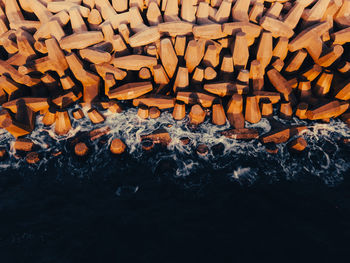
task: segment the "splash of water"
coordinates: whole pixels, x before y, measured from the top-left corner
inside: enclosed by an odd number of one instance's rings
[[[95,172],[104,169],[105,173],[125,172],[136,163],[127,160],[147,162],[155,174],[161,160],[171,160],[174,164],[172,176],[176,178],[191,178],[193,174],[210,173],[212,177],[217,173],[224,173],[234,180],[251,184],[260,178],[268,178],[267,181],[272,182],[284,178],[290,180],[298,179],[304,175],[318,177],[325,183],[329,185],[335,185],[343,180],[343,176],[350,168],[350,164],[347,152],[348,146],[339,146],[339,137],[349,137],[349,128],[342,121],[334,120],[327,124],[302,121],[296,118],[288,121],[284,120],[278,120],[287,124],[306,125],[310,128],[302,132],[302,136],[307,140],[308,144],[307,150],[301,155],[293,155],[286,149],[285,144],[276,145],[280,151],[275,155],[268,154],[259,140],[245,141],[234,140],[218,135],[218,132],[230,128],[228,121],[224,126],[212,125],[209,119],[196,130],[190,129],[187,124],[188,120],[175,121],[170,112],[163,112],[159,119],[141,120],[137,115],[137,109],[131,108],[119,114],[104,112],[107,120],[101,124],[93,125],[87,117],[79,120],[72,118],[72,128],[67,135],[61,136],[56,135],[54,131],[54,125],[47,127],[41,123],[42,116],[37,116],[37,127],[28,137],[39,147],[38,152],[41,157],[40,162],[34,165],[27,164],[24,159],[17,156],[13,148],[14,138],[5,130],[0,130],[0,146],[9,148],[9,158],[0,162],[0,172],[9,169],[20,169],[24,167],[33,171],[39,170],[46,171],[50,170],[50,165],[59,168],[62,177],[67,172],[75,176],[91,176]],[[101,140],[89,141],[90,157],[82,163],[75,160],[73,155],[69,150],[69,141],[102,126],[110,126],[110,133],[104,137],[105,144]],[[141,135],[150,133],[158,128],[165,128],[169,133],[172,140],[167,149],[152,152],[152,154],[145,154],[141,147],[140,141]],[[115,137],[122,139],[127,146],[129,157],[123,160],[117,160],[118,168],[116,168],[115,160],[107,148]],[[268,132],[271,128],[267,119],[262,119],[259,123],[255,124],[246,123],[246,127],[257,129],[260,134]],[[195,149],[201,143],[206,144],[210,149],[207,155],[203,156],[196,154]],[[185,145],[180,142],[183,137],[190,139],[190,144]],[[218,144],[223,151],[219,152],[213,150]],[[202,179],[198,181],[192,181],[189,185],[198,184]],[[83,108],[83,112],[87,115],[87,108]],[[70,114],[75,108],[69,110]]]

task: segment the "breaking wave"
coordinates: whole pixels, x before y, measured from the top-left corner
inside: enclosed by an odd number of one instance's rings
[[[218,135],[218,132],[229,128],[229,124],[220,127],[210,124],[210,118],[196,130],[192,130],[187,124],[187,119],[176,121],[172,118],[171,112],[163,112],[159,119],[142,120],[137,117],[137,109],[131,108],[119,114],[104,113],[107,118],[105,122],[94,126],[87,117],[77,121],[72,118],[72,128],[69,133],[64,136],[57,136],[54,131],[54,125],[46,128],[41,122],[42,116],[38,116],[36,129],[28,136],[38,147],[37,151],[40,156],[40,161],[36,164],[27,164],[24,158],[20,158],[13,149],[14,138],[5,130],[0,130],[0,146],[8,148],[9,154],[8,158],[0,162],[0,173],[4,172],[10,169],[21,171],[24,175],[38,171],[49,172],[54,168],[58,178],[69,174],[80,177],[90,177],[100,170],[107,175],[118,173],[128,174],[128,171],[137,169],[139,165],[146,165],[155,176],[169,176],[172,180],[181,182],[185,187],[197,187],[204,183],[208,183],[214,176],[223,174],[229,179],[244,185],[251,185],[258,181],[263,181],[269,183],[283,179],[292,180],[303,180],[310,177],[317,177],[327,185],[333,186],[342,182],[344,175],[350,170],[349,153],[349,145],[340,143],[340,138],[349,137],[349,128],[341,121],[333,120],[329,123],[318,123],[302,121],[296,118],[288,121],[284,120],[279,121],[289,124],[306,125],[310,128],[301,133],[308,143],[307,149],[302,153],[298,155],[290,153],[285,143],[276,145],[279,150],[277,154],[269,154],[259,140],[244,141],[231,139]],[[158,128],[165,128],[169,133],[172,140],[166,149],[157,147],[150,152],[143,151],[140,142],[141,135],[150,133]],[[72,152],[71,145],[75,138],[86,140],[90,150],[88,158],[82,161],[77,159]],[[128,152],[121,157],[112,156],[108,148],[114,138],[121,138],[128,147]],[[87,135],[91,130],[109,125],[110,133],[94,141],[87,140]],[[262,119],[259,123],[255,124],[246,123],[246,126],[258,129],[260,134],[267,132],[271,129],[268,119]],[[137,181],[131,186],[123,186],[117,190],[117,194],[137,191]],[[196,146],[205,143],[209,149],[208,154],[203,156],[196,153]],[[190,143],[186,145],[180,142],[184,138],[188,138]],[[83,109],[86,116],[88,108]]]

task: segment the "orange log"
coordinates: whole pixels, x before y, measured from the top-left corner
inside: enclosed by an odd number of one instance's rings
[[[249,95],[251,96],[247,96],[246,101],[245,116],[245,120],[251,123],[255,123],[259,122],[261,118],[261,114],[260,110],[256,96]]]
[[[119,139],[113,139],[113,140],[110,146],[110,151],[114,154],[121,154],[125,151],[126,147],[126,145]]]
[[[189,114],[190,123],[194,125],[198,125],[204,122],[206,114],[205,112],[199,104],[194,104],[196,105],[193,105]]]

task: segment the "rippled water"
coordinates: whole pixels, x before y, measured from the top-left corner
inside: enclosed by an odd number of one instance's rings
[[[177,182],[181,182],[185,188],[198,187],[202,184],[210,182],[210,178],[216,174],[224,174],[232,180],[244,185],[250,185],[257,181],[270,183],[282,180],[302,180],[312,177],[317,177],[326,184],[331,186],[339,184],[350,168],[349,155],[349,146],[339,143],[340,138],[350,136],[349,129],[344,123],[338,120],[333,120],[329,123],[306,122],[295,118],[289,121],[278,120],[286,124],[298,124],[307,125],[309,129],[302,132],[302,136],[308,141],[308,147],[301,155],[291,154],[286,147],[286,143],[278,145],[279,150],[278,154],[272,155],[267,152],[259,140],[246,141],[229,139],[219,135],[218,132],[229,128],[229,124],[220,127],[210,124],[210,117],[196,130],[190,129],[187,124],[188,120],[176,121],[172,118],[171,112],[163,112],[159,119],[142,120],[137,117],[137,109],[131,108],[119,114],[112,114],[107,111],[103,112],[107,118],[103,124],[93,125],[88,118],[78,120],[72,119],[72,129],[66,136],[57,136],[54,132],[54,125],[46,128],[41,122],[42,115],[38,117],[36,129],[28,137],[41,147],[37,150],[42,160],[36,165],[28,165],[23,158],[16,157],[12,146],[14,139],[7,131],[2,130],[0,136],[0,146],[11,148],[9,159],[0,162],[0,171],[15,170],[23,174],[30,174],[34,172],[56,172],[58,177],[69,174],[78,177],[89,177],[98,172],[103,172],[106,176],[116,173],[129,173],[138,166],[148,167],[149,171],[156,175],[165,175]],[[142,150],[140,142],[141,135],[150,133],[159,128],[165,128],[173,139],[167,148],[158,147],[149,153]],[[86,141],[90,149],[90,156],[85,161],[77,160],[72,152],[71,141],[75,138]],[[108,149],[113,138],[121,138],[128,147],[128,152],[121,157],[112,156]],[[109,125],[111,129],[108,135],[91,142],[86,135],[90,130]],[[260,134],[268,132],[271,128],[268,119],[262,119],[259,123],[255,124],[246,123],[246,126],[258,129]],[[202,142],[211,149],[208,155],[204,156],[198,155],[195,150],[196,146]],[[130,190],[128,185],[117,190],[118,195],[127,192],[136,192],[138,185],[135,181]],[[190,139],[190,145],[183,145],[180,140],[183,136]],[[62,154],[56,156],[52,154],[62,150]],[[88,108],[83,109],[86,116]]]

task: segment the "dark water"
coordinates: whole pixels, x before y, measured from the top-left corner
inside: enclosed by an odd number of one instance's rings
[[[339,142],[339,138],[349,135],[349,128],[337,120],[327,124],[308,123],[309,130],[302,134],[308,142],[308,147],[302,155],[293,155],[286,150],[285,144],[278,146],[280,150],[277,155],[267,154],[259,141],[241,142],[216,136],[219,128],[206,123],[196,133],[187,129],[185,123],[173,121],[170,114],[162,114],[161,119],[142,122],[134,118],[135,113],[133,109],[117,116],[109,116],[106,122],[111,128],[111,134],[94,142],[86,141],[90,149],[90,156],[85,160],[76,160],[71,151],[71,141],[78,137],[84,141],[84,132],[93,128],[87,120],[79,123],[74,122],[72,132],[64,138],[53,135],[53,128],[39,127],[30,137],[37,145],[42,160],[36,165],[27,165],[23,159],[16,159],[12,150],[8,159],[0,162],[0,262],[50,262],[55,263],[88,262],[265,262],[277,260],[287,262],[348,262],[350,238],[350,146]],[[166,148],[160,147],[149,153],[142,152],[138,136],[164,126],[169,132],[174,142]],[[123,138],[128,147],[128,152],[120,157],[112,156],[108,150],[108,143],[115,137]],[[204,141],[211,149],[207,157],[199,157],[194,150],[195,146]],[[13,142],[9,134],[3,133],[0,137],[1,146],[10,147]],[[263,133],[271,128],[265,119],[253,126]],[[179,139],[184,136],[190,137],[192,144],[188,146],[179,145]],[[55,157],[50,154],[58,149],[62,149],[62,154]],[[291,120],[295,124],[301,124],[296,120]]]

